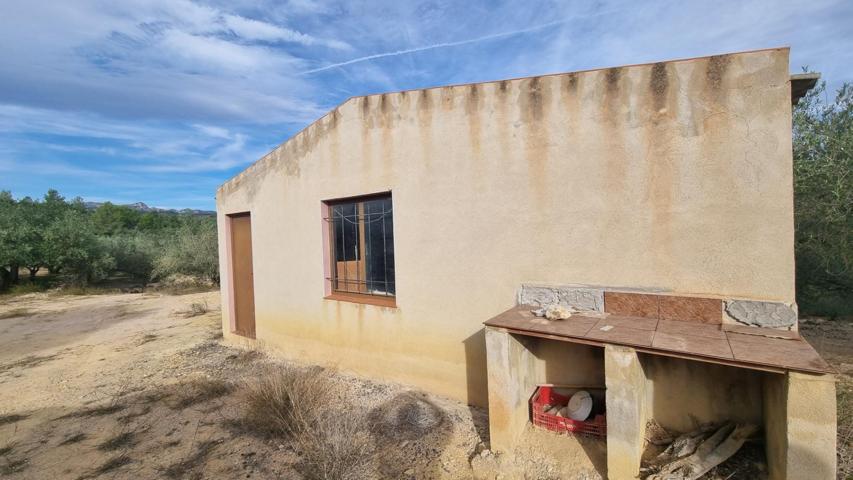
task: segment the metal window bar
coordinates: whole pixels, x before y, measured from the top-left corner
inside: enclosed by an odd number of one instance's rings
[[[393,255],[389,262],[387,221],[393,221],[393,207],[386,210],[384,201],[381,205],[381,211],[367,212],[364,204],[370,200],[330,205],[331,216],[322,219],[330,224],[330,253],[332,258],[331,275],[325,279],[330,282],[334,291],[385,297],[395,297],[395,280],[388,275],[389,263],[393,264]],[[382,279],[372,278],[367,269],[369,265],[369,256],[382,254]],[[367,245],[371,239],[370,232],[376,228],[381,228],[382,252],[376,252],[372,249],[368,252]],[[346,229],[347,224],[355,228],[353,245],[347,245],[348,233]],[[347,263],[355,263],[355,278],[350,278],[350,269]],[[355,205],[354,214],[344,213],[344,207]],[[338,262],[344,263],[341,273],[338,269]],[[348,255],[348,248],[352,249],[352,256]],[[339,253],[343,253],[343,258],[339,258]],[[337,249],[339,242],[341,248]],[[362,279],[362,271],[365,275]]]

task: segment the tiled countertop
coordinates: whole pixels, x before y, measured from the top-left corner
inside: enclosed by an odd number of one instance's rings
[[[607,344],[631,346],[642,352],[775,372],[796,371],[816,373],[836,373],[811,346],[795,332],[735,325],[716,324],[603,314],[576,314],[565,320],[549,320],[535,316],[530,312],[537,307],[522,305],[505,312],[485,322],[486,326],[502,328],[515,333],[572,342],[603,346]]]

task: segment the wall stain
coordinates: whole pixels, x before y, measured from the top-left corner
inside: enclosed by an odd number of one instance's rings
[[[450,87],[445,87],[440,89],[440,99],[441,107],[445,110],[452,110],[454,105],[454,88],[456,88],[452,86]]]
[[[543,120],[547,113],[546,108],[550,100],[550,80],[545,80],[539,76],[522,81],[518,99],[518,105],[524,130],[524,148],[526,164],[528,169],[528,179],[535,198],[537,202],[537,207],[541,207],[548,195],[547,169],[548,159],[549,129],[548,122]]]
[[[372,157],[372,140],[370,132],[373,126],[370,103],[370,97],[366,96],[362,98],[361,111],[362,120],[361,124],[362,136],[361,134],[362,150],[361,161],[365,171],[369,170]]]
[[[479,92],[480,87],[476,84],[470,84],[466,97],[465,108],[469,130],[469,134],[475,160],[479,160],[481,156],[481,127],[480,118],[481,96]],[[481,178],[478,174],[477,178]]]
[[[578,75],[575,73],[569,73],[561,76],[561,82],[562,92],[567,95],[576,95],[578,90]]]
[[[655,111],[659,111],[665,107],[669,85],[669,79],[667,69],[665,63],[657,63],[652,66],[649,84],[650,92],[652,96]]]
[[[726,73],[731,60],[728,55],[717,55],[709,58],[707,62],[706,73],[707,86],[715,100],[720,100],[722,95],[725,78]]]
[[[420,91],[418,95],[417,112],[419,131],[424,168],[430,168],[431,160],[433,153],[433,129],[433,105],[431,91],[425,89]]]

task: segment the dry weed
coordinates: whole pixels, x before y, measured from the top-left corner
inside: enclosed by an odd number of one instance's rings
[[[200,474],[191,476],[191,472],[199,473],[197,469],[204,464],[207,458],[215,447],[217,443],[216,441],[207,441],[199,444],[192,455],[161,470],[162,474],[166,477],[175,479],[179,478],[196,477],[200,478]]]
[[[112,451],[117,450],[135,445],[137,441],[134,432],[123,432],[106,440],[100,444],[99,444],[97,448],[102,451]]]
[[[75,418],[81,418],[101,416],[109,415],[123,410],[127,407],[121,404],[110,404],[108,405],[100,406],[69,413],[58,418],[60,419]]]
[[[0,373],[17,368],[26,369],[35,367],[59,357],[59,354],[54,354],[50,355],[41,356],[37,355],[30,355],[14,362],[2,365],[0,365]]]
[[[208,300],[204,300],[200,302],[195,302],[191,303],[188,310],[177,312],[185,318],[189,318],[199,316],[206,314],[211,310],[207,301]]]
[[[28,417],[27,415],[13,414],[7,415],[0,415],[0,426],[8,424],[15,423]]]
[[[838,478],[849,478],[853,477],[853,379],[845,375],[841,375],[837,387],[837,446]]]
[[[270,368],[255,379],[248,382],[244,390],[245,404],[244,426],[257,434],[291,439],[300,455],[299,469],[306,480],[348,480],[371,478],[375,469],[375,447],[368,418],[362,413],[351,409],[341,409],[333,390],[332,373],[322,368],[302,368],[287,365]]]
[[[297,449],[301,456],[298,468],[301,474],[308,480],[358,480],[374,478],[376,469],[376,451],[375,443],[371,435],[371,426],[363,413],[352,410],[335,410],[326,412],[325,416],[319,417],[311,430],[300,432],[295,438]]]
[[[14,309],[8,310],[4,312],[0,312],[0,319],[4,319],[22,317],[28,316],[32,314],[32,312],[26,308],[16,308]]]
[[[82,441],[87,437],[84,433],[80,432],[73,435],[69,436],[59,443],[60,446],[63,446],[78,443]]]
[[[185,381],[170,387],[171,393],[165,395],[165,401],[168,406],[173,409],[183,409],[193,405],[215,399],[229,394],[232,390],[232,386],[223,380],[206,378]]]
[[[329,371],[319,368],[303,369],[288,365],[284,366],[271,367],[256,378],[247,382],[244,389],[246,407],[244,421],[247,427],[253,432],[271,436],[288,437],[310,430],[328,407],[332,386]]]
[[[121,454],[108,460],[90,472],[76,478],[80,480],[95,478],[110,472],[130,463],[132,461],[130,457],[125,454]]]

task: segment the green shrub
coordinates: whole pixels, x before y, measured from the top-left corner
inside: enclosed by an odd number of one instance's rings
[[[187,223],[177,230],[172,238],[168,239],[163,246],[161,254],[155,259],[152,277],[158,279],[164,279],[176,274],[194,276],[218,284],[219,280],[218,249],[218,241],[216,225],[213,221],[198,221]]]

